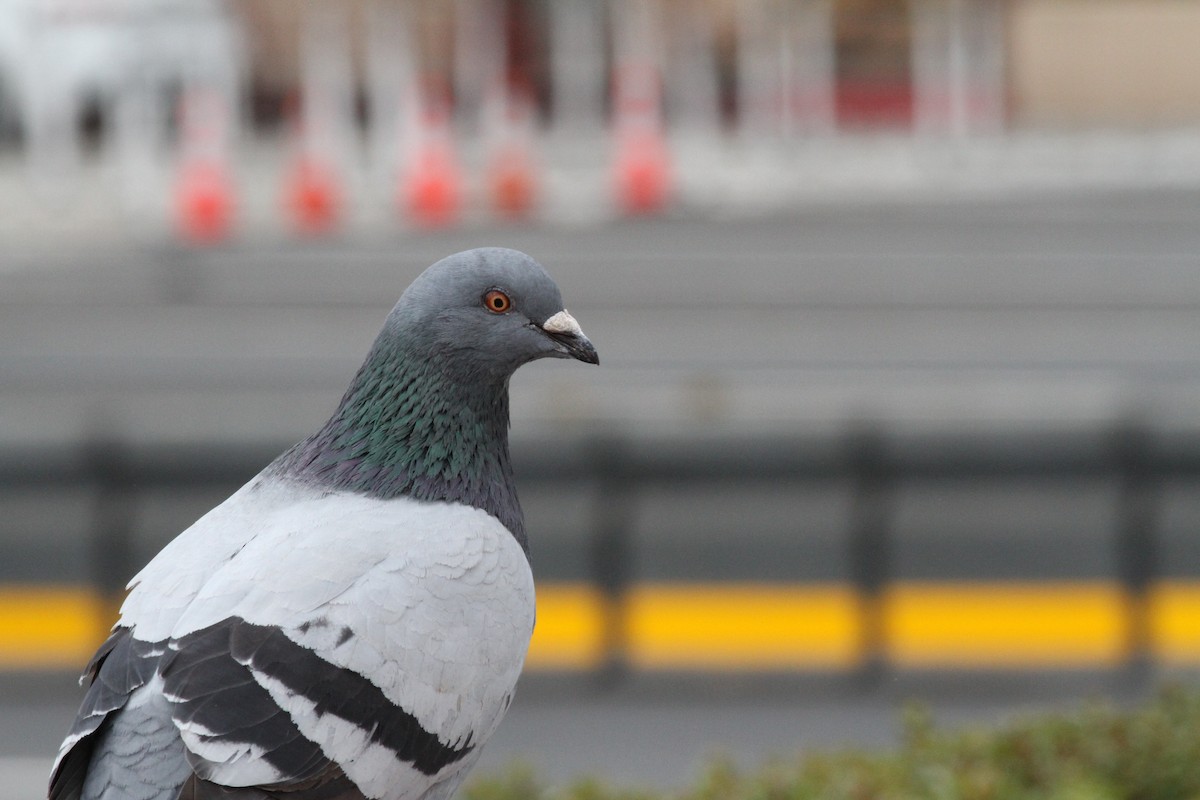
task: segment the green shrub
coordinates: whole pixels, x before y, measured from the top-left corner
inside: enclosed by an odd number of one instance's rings
[[[1071,713],[1034,715],[994,730],[943,731],[933,725],[928,713],[916,707],[905,711],[901,744],[894,752],[841,751],[804,753],[793,760],[777,759],[752,770],[740,770],[729,761],[715,760],[692,786],[670,793],[613,787],[593,779],[582,779],[563,786],[547,786],[527,767],[517,767],[504,774],[477,780],[463,792],[463,800],[1200,800],[1200,691],[1172,687],[1142,708],[1126,712],[1099,703]]]

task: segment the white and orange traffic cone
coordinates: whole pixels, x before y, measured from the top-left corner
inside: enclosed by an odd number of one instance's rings
[[[211,89],[191,86],[181,97],[179,109],[180,155],[175,191],[176,226],[183,239],[194,244],[213,244],[225,240],[231,231],[235,207],[235,192],[228,165],[227,138],[229,108],[220,93]]]
[[[427,96],[420,101],[413,114],[416,129],[410,137],[408,157],[401,173],[397,201],[404,215],[417,226],[429,228],[448,226],[457,222],[461,214],[463,198],[463,177],[452,135],[448,104],[440,100],[431,103]]]
[[[300,106],[295,115],[295,155],[284,183],[284,205],[293,227],[302,236],[319,236],[332,232],[341,222],[346,195],[346,176],[353,133],[353,108],[354,84],[345,9],[337,4],[310,4],[305,6],[303,20]]]
[[[341,221],[344,193],[337,173],[330,164],[308,153],[301,153],[294,161],[284,189],[284,204],[295,231],[306,236],[320,236],[333,232]]]
[[[642,215],[662,212],[670,202],[672,190],[672,166],[662,118],[660,81],[657,70],[650,63],[629,63],[620,68],[614,78],[613,128],[615,144],[615,155],[613,165],[613,180],[617,205],[624,214]]]
[[[498,216],[512,220],[526,219],[536,206],[540,185],[534,148],[533,104],[528,92],[508,87],[498,88],[486,104],[484,115],[484,135],[489,144],[486,171],[487,190],[491,207]]]

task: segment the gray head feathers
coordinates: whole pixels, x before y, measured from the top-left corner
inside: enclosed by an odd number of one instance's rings
[[[595,352],[581,332],[571,341],[544,328],[545,322],[565,310],[558,288],[540,264],[522,252],[501,248],[482,248],[448,256],[425,270],[404,293],[386,321],[381,337],[396,337],[427,356],[446,359],[445,366],[468,371],[470,378],[481,372],[509,375],[522,364],[542,357],[573,357],[595,363]],[[499,292],[501,302],[508,304],[501,309],[486,303],[489,292]]]
[[[274,473],[328,487],[384,497],[407,495],[420,499],[459,502],[484,509],[504,522],[524,545],[524,529],[511,472],[507,442],[509,377],[524,363],[544,357],[571,358],[597,364],[596,351],[563,306],[559,290],[539,263],[521,252],[500,248],[485,248],[451,255],[426,269],[401,296],[333,416],[320,430],[277,460]]]

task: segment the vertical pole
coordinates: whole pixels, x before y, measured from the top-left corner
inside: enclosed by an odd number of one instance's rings
[[[455,59],[454,66],[455,96],[459,123],[467,133],[479,134],[485,126],[481,125],[482,111],[489,99],[506,84],[509,46],[503,0],[457,0],[455,7]]]
[[[129,467],[129,457],[123,446],[114,440],[101,438],[86,445],[85,456],[96,489],[90,546],[93,582],[104,601],[114,606],[119,606],[127,582],[133,575],[134,558],[133,547],[133,530],[135,514],[134,487]]]
[[[824,138],[832,136],[836,130],[835,86],[836,78],[836,60],[833,0],[798,0],[794,8],[794,17],[789,26],[790,39],[794,40],[792,62],[793,75],[788,82],[789,90],[785,109],[796,132],[806,136]]]
[[[874,423],[861,423],[849,432],[847,439],[848,466],[853,487],[848,536],[849,563],[852,579],[860,594],[862,611],[860,679],[867,688],[878,685],[886,668],[887,658],[887,635],[884,614],[884,592],[890,577],[890,528],[892,508],[892,475],[887,463],[884,436]]]
[[[673,39],[673,56],[665,73],[667,99],[672,111],[672,126],[689,136],[711,140],[719,134],[721,125],[720,95],[715,48],[715,34],[711,8],[708,3],[697,3],[695,8],[668,26],[667,34]]]
[[[737,36],[737,132],[744,143],[753,145],[780,132],[781,110],[783,83],[781,79],[780,64],[783,57],[775,46],[782,48],[777,15],[772,13],[775,9],[769,0],[735,0]]]
[[[555,0],[548,4],[551,28],[551,66],[553,126],[556,133],[575,138],[584,136],[599,142],[603,134],[605,101],[605,55],[604,42],[605,22],[602,3],[597,0]]]
[[[953,138],[960,141],[965,139],[969,133],[970,119],[969,96],[971,91],[966,36],[966,13],[964,9],[964,0],[948,0],[946,25],[948,37],[947,44],[947,130]]]
[[[628,672],[625,606],[626,592],[632,577],[632,515],[633,487],[625,443],[613,437],[607,437],[593,444],[593,455],[598,481],[591,552],[592,579],[604,597],[604,612],[603,649],[606,656],[597,678],[603,687],[611,687],[620,681]]]
[[[1003,127],[1006,86],[1004,73],[1005,25],[1004,5],[1000,0],[910,0],[912,35],[912,66],[914,97],[914,126],[919,136],[948,136],[960,142],[977,133],[998,134]]]
[[[913,133],[920,139],[929,138],[942,132],[944,128],[946,90],[946,73],[948,68],[942,46],[942,24],[944,16],[941,12],[942,0],[909,0],[909,10],[911,74],[913,101]]]
[[[980,95],[979,107],[974,110],[976,126],[986,134],[995,135],[1002,133],[1005,127],[1007,99],[1006,58],[1007,4],[1002,0],[972,0],[972,16],[978,22],[977,40],[972,45],[976,53],[975,60],[977,67],[976,81]]]
[[[1155,532],[1158,524],[1158,512],[1161,493],[1153,459],[1149,431],[1135,420],[1126,420],[1114,430],[1114,459],[1119,481],[1115,550],[1119,577],[1126,593],[1128,612],[1127,645],[1128,656],[1127,677],[1138,685],[1149,679],[1153,641],[1149,612],[1148,595],[1159,568],[1159,556]]]

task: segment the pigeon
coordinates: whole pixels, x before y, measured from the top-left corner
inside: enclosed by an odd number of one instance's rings
[[[483,248],[452,255],[427,268],[402,295],[334,413],[317,432],[290,448],[239,490],[175,538],[132,579],[118,622],[84,671],[88,686],[78,717],[61,746],[50,777],[49,800],[364,800],[441,800],[453,795],[510,704],[534,625],[534,592],[526,534],[508,449],[509,379],[520,365],[548,356],[598,364],[597,351],[564,306],[555,283],[534,259],[513,249]]]

